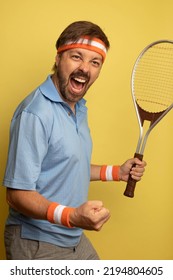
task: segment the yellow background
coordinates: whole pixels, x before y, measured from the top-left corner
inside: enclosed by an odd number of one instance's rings
[[[62,30],[70,23],[77,20],[90,20],[101,26],[110,39],[111,48],[99,78],[87,94],[89,113],[89,121],[94,144],[93,157],[93,162],[101,164],[120,164],[134,155],[138,137],[138,126],[131,96],[130,81],[133,64],[140,51],[148,44],[156,40],[165,39],[173,39],[173,18],[172,14],[173,6],[172,0],[147,0],[143,1],[135,0],[92,0],[84,1],[78,0],[74,1],[68,0],[64,1],[52,0],[7,0],[1,1],[0,10],[0,135],[0,180],[2,181],[6,162],[10,121],[15,108],[21,100],[46,78],[54,62],[55,52],[55,42]],[[96,248],[102,259],[173,259],[173,144],[173,112],[170,112],[151,134],[146,148],[144,158],[148,163],[144,178],[138,185],[134,200],[122,196],[126,184],[122,182],[118,183],[111,182],[107,183],[95,182],[91,183],[89,199],[101,199],[111,212],[111,218],[100,232],[86,232]],[[8,209],[5,199],[5,189],[0,187],[0,259],[4,259],[3,231]]]

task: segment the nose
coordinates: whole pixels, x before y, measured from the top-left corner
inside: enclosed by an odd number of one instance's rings
[[[89,72],[89,68],[90,68],[89,62],[85,61],[81,61],[79,68],[79,69],[85,73],[88,73]]]

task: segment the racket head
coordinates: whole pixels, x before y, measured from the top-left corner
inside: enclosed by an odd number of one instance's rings
[[[132,95],[137,115],[139,125],[140,129],[140,135],[135,155],[139,158],[138,156],[143,157],[143,153],[149,133],[154,126],[172,109],[173,105],[173,41],[167,40],[160,40],[150,44],[141,52],[136,61],[133,68],[131,81]],[[136,181],[129,176],[129,178],[124,195],[130,197],[134,197],[134,193],[136,184]],[[142,143],[143,125],[145,120],[150,121],[150,127],[147,132]]]
[[[148,120],[154,122],[166,111],[172,106],[173,102],[173,41],[167,40],[160,40],[154,42],[149,45],[141,52],[136,61],[133,68],[131,82],[132,95],[135,106],[137,112],[138,120],[142,126],[144,120]]]

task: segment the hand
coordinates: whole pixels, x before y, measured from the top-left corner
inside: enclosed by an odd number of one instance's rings
[[[110,218],[110,215],[109,210],[103,207],[103,203],[100,201],[89,201],[76,208],[71,214],[70,212],[69,220],[71,225],[75,227],[79,227],[88,230],[92,230],[99,231],[102,227],[105,222]]]
[[[141,161],[137,158],[127,160],[124,164],[123,163],[120,167],[120,180],[127,182],[128,180],[129,174],[131,174],[131,176],[134,180],[139,181],[140,181],[142,177],[145,170],[146,163],[145,161]]]

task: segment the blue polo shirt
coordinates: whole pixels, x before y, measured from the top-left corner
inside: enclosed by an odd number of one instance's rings
[[[68,104],[62,100],[55,87],[50,76],[48,76],[47,80],[29,95],[25,99],[18,107],[14,114],[11,124],[9,149],[8,158],[3,185],[10,188],[25,190],[35,190],[49,200],[57,202],[61,204],[73,207],[77,207],[86,201],[88,196],[88,189],[90,181],[90,164],[92,148],[92,143],[87,120],[87,110],[84,99],[80,100],[76,105],[76,114],[74,115]],[[48,242],[65,247],[74,246],[78,244],[82,231],[80,228],[74,228],[70,229],[63,226],[56,225],[44,220],[38,220],[27,217],[10,208],[7,225],[16,224],[22,226],[22,238],[38,240]]]

